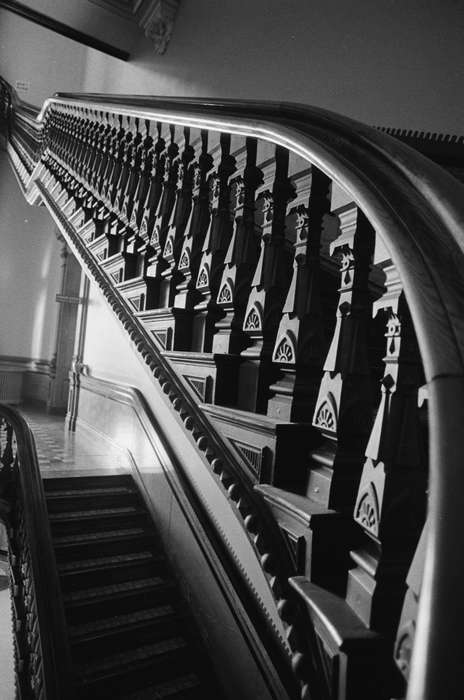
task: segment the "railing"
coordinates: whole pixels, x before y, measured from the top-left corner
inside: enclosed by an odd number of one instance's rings
[[[53,551],[43,488],[32,434],[26,423],[17,411],[5,405],[0,405],[0,425],[1,497],[8,503],[9,509],[6,518],[9,540],[10,581],[13,613],[13,633],[15,644],[16,691],[18,698],[44,700],[74,698],[75,694],[68,649],[68,644],[56,565]]]
[[[464,681],[459,646],[444,643],[459,636],[463,620],[456,612],[464,574],[464,555],[452,540],[461,523],[460,468],[464,411],[463,224],[462,185],[435,165],[393,139],[347,119],[320,110],[293,105],[62,94],[46,102],[36,121],[18,106],[10,120],[10,154],[30,202],[43,199],[90,275],[96,280],[162,388],[180,421],[233,503],[259,555],[285,625],[302,698],[317,693],[316,677],[324,680],[321,692],[338,698],[402,696],[404,687],[387,662],[393,652],[402,676],[409,677],[409,698],[460,697]],[[280,504],[309,523],[312,541],[307,543],[304,572],[298,570],[271,514],[252,484],[268,481],[258,489],[276,513]],[[272,459],[253,447],[227,433],[227,421],[249,436],[258,426],[276,438]],[[278,425],[283,424],[294,447],[291,464],[279,454]],[[430,471],[427,536],[412,559],[425,518],[429,451]],[[305,618],[287,578],[297,571],[310,579],[293,578],[292,585],[308,608]],[[359,669],[369,656],[372,674]],[[419,617],[410,601],[420,595]],[[198,368],[209,362],[209,376]]]

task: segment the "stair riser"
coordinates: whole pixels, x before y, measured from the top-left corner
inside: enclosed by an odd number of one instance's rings
[[[93,660],[100,654],[103,646],[107,654],[115,653],[137,647],[139,645],[154,643],[181,634],[182,622],[172,615],[149,624],[143,625],[136,625],[132,628],[125,628],[120,631],[93,637],[89,636],[78,641],[72,641],[73,657],[80,663]]]
[[[80,601],[72,604],[65,602],[65,614],[67,619],[70,624],[78,624],[106,617],[115,616],[157,606],[165,603],[169,603],[175,600],[175,593],[172,587],[166,587],[164,588],[154,588],[153,590],[144,592],[135,591],[131,594],[124,596],[115,596],[102,600],[94,600]]]
[[[81,543],[61,545],[55,547],[55,555],[58,563],[63,562],[97,557],[103,554],[108,555],[113,555],[131,553],[135,551],[140,551],[149,548],[154,552],[155,544],[153,537],[149,535],[141,535],[137,537],[112,541],[103,541],[97,540],[87,543]]]
[[[103,531],[136,527],[142,527],[147,524],[147,518],[146,514],[143,513],[134,515],[126,514],[110,516],[94,517],[86,519],[76,519],[60,521],[55,521],[51,520],[51,527],[52,535],[57,537],[75,534],[82,534],[91,533],[97,531]]]
[[[60,581],[63,592],[95,587],[99,585],[108,585],[131,580],[134,581],[140,579],[148,578],[162,574],[165,567],[162,562],[150,562],[137,564],[132,563],[125,566],[112,569],[105,569],[80,572],[71,572],[60,575]]]
[[[140,663],[124,672],[124,665],[114,671],[118,675],[113,675],[109,672],[103,676],[93,679],[88,678],[83,687],[84,691],[83,697],[103,699],[117,697],[129,692],[146,686],[155,681],[159,683],[170,678],[174,678],[180,673],[185,673],[191,668],[191,653],[183,649],[164,654],[152,659]]]
[[[90,510],[95,509],[96,505],[100,508],[105,508],[120,507],[139,504],[139,500],[136,494],[130,493],[111,494],[101,495],[97,493],[95,495],[89,496],[78,496],[77,494],[73,496],[56,498],[47,497],[47,506],[49,514],[73,511]]]
[[[131,476],[127,475],[112,475],[110,476],[90,476],[83,478],[70,477],[68,478],[48,478],[43,481],[46,494],[55,491],[87,489],[91,489],[121,487],[126,487],[133,490],[133,481]]]

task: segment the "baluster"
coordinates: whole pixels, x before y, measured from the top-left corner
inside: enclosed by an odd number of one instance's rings
[[[335,329],[324,367],[324,373],[314,413],[313,424],[324,438],[323,443],[312,455],[308,484],[308,496],[326,507],[349,512],[353,507],[365,449],[372,422],[372,414],[375,398],[372,387],[368,342],[372,302],[369,290],[369,273],[374,251],[375,234],[368,221],[355,204],[349,204],[336,211],[340,224],[340,235],[331,245],[331,254],[338,253],[340,260],[340,287]]]
[[[349,572],[347,601],[364,622],[391,638],[397,623],[403,597],[406,573],[419,537],[425,514],[426,462],[418,404],[418,388],[424,382],[419,352],[413,326],[396,267],[389,259],[383,266],[386,276],[386,292],[374,305],[374,312],[386,311],[386,351],[381,400],[366,450],[366,456],[354,510],[354,518],[361,526],[365,534],[362,545],[352,555],[356,567]]]
[[[244,360],[240,368],[240,376],[238,405],[241,409],[263,413],[266,411],[269,385],[275,377],[276,369],[272,365],[272,352],[280,320],[281,312],[290,281],[292,258],[290,245],[285,236],[285,221],[287,204],[294,196],[294,189],[288,177],[289,152],[277,146],[275,154],[275,174],[272,192],[267,188],[256,203],[260,205],[259,215],[262,229],[260,254],[251,285],[251,291],[246,309],[243,330],[249,340],[250,346],[240,354]]]
[[[142,135],[139,130],[139,119],[135,118],[134,122],[135,128],[135,134],[130,142],[125,154],[126,162],[127,174],[125,183],[121,183],[121,192],[118,202],[118,214],[126,226],[129,224],[131,214],[138,182],[140,175],[140,170],[142,143]]]
[[[192,199],[193,203],[185,230],[183,244],[177,268],[177,273],[180,280],[177,286],[177,293],[174,303],[175,307],[183,309],[191,309],[202,297],[196,289],[196,283],[204,240],[210,219],[208,172],[213,168],[213,158],[208,152],[208,131],[201,131],[201,152],[196,160],[192,165]]]
[[[160,306],[165,307],[172,306],[178,279],[176,270],[184,234],[192,207],[192,182],[193,174],[190,164],[194,157],[195,153],[190,143],[190,130],[186,128],[184,132],[184,145],[178,166],[175,199],[172,209],[162,256],[167,268],[161,273],[162,283]]]
[[[130,235],[138,232],[138,228],[143,211],[143,207],[146,200],[147,194],[149,188],[151,169],[153,160],[153,140],[150,133],[150,120],[144,120],[145,134],[138,148],[134,161],[133,166],[136,171],[136,180],[134,184],[133,194],[127,199],[123,206],[123,215],[129,221]]]
[[[235,170],[235,159],[231,154],[231,137],[227,134],[220,134],[220,150],[214,149],[213,153],[214,165],[220,160],[216,170],[209,176],[211,191],[211,212],[209,226],[205,237],[196,285],[196,289],[200,295],[200,300],[195,307],[195,316],[193,322],[193,332],[192,349],[201,352],[211,352],[215,323],[221,313],[216,303],[216,299],[225,256],[232,234],[232,220],[230,208],[230,190],[229,181],[230,177]]]
[[[269,388],[275,393],[268,403],[268,415],[282,420],[308,422],[313,413],[322,374],[322,368],[327,349],[327,344],[321,294],[320,250],[324,219],[330,211],[330,179],[314,166],[311,166],[309,200],[307,208],[302,202],[308,197],[304,181],[297,184],[298,197],[290,212],[290,217],[295,233],[293,276],[284,306],[272,357],[273,362],[279,365],[283,375],[278,382]]]
[[[170,141],[166,148],[164,163],[164,174],[162,188],[162,192],[157,207],[153,229],[150,238],[150,255],[147,273],[151,277],[159,279],[162,269],[164,268],[162,256],[162,252],[166,241],[168,226],[172,211],[174,206],[176,194],[177,176],[180,159],[178,155],[179,147],[175,140],[175,126],[169,126],[169,131]]]
[[[255,223],[255,197],[257,188],[263,181],[262,171],[256,167],[257,151],[257,141],[247,137],[245,149],[241,153],[241,159],[236,155],[238,171],[244,175],[233,176],[231,184],[232,200],[234,204],[234,219],[232,237],[224,261],[224,268],[220,283],[216,301],[217,305],[226,315],[216,323],[216,333],[213,340],[213,353],[240,353],[247,344],[247,336],[243,333],[242,326],[253,274],[259,255],[259,229]]]
[[[423,575],[427,541],[427,522],[424,527],[410,568],[406,579],[407,589],[402,609],[394,646],[394,660],[405,681],[401,690],[395,697],[405,697],[406,685],[409,678],[411,659],[414,644],[417,616]]]

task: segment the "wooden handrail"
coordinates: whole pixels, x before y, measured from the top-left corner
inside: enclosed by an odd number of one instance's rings
[[[464,664],[458,662],[459,644],[451,654],[446,640],[459,638],[464,620],[454,609],[464,584],[464,552],[453,544],[453,537],[462,525],[460,494],[462,490],[460,465],[463,446],[462,432],[452,427],[464,424],[464,321],[462,314],[464,299],[464,202],[462,185],[446,172],[403,144],[390,137],[344,117],[319,109],[282,103],[266,104],[252,101],[179,99],[132,96],[58,93],[45,102],[36,122],[39,132],[53,106],[79,106],[85,109],[105,111],[211,130],[225,130],[229,133],[271,141],[308,160],[348,191],[385,243],[400,274],[416,331],[429,392],[430,422],[430,471],[429,538],[408,698],[412,700],[433,700],[440,695],[445,677],[449,698],[460,697],[464,683]],[[195,425],[199,426],[200,437],[210,436],[210,429],[194,402],[182,397]],[[167,393],[176,392],[176,381],[169,368],[157,357],[155,364]]]
[[[42,691],[46,700],[59,700],[76,697],[71,667],[66,626],[56,563],[52,544],[46,503],[33,435],[28,425],[18,411],[7,405],[0,403],[0,421],[11,430],[11,451],[12,485],[7,494],[11,509],[10,537],[16,542],[18,533],[15,529],[21,527],[16,517],[23,523],[24,534],[27,545],[31,579],[27,581],[29,603],[22,601],[25,611],[25,617],[30,616],[30,620],[17,620],[20,626],[28,625],[31,632],[37,625],[39,640],[40,658],[30,658],[38,652],[32,650],[34,639],[27,639],[28,648],[19,644],[19,653],[29,659],[26,681],[19,681],[22,693],[26,692],[37,698]],[[15,556],[18,560],[22,553],[15,547]],[[22,570],[18,575],[27,576]]]

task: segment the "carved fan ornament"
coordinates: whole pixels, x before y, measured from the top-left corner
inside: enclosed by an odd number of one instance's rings
[[[359,498],[357,506],[355,510],[355,520],[361,524],[366,529],[376,536],[378,535],[379,527],[379,508],[377,495],[372,482],[362,496]]]
[[[261,330],[261,318],[255,306],[250,311],[245,321],[244,326],[244,330]]]
[[[218,303],[228,303],[232,301],[232,292],[228,283],[224,284],[218,295],[218,300],[217,298]]]
[[[273,355],[273,361],[275,362],[291,364],[295,363],[295,353],[293,344],[288,337],[289,336],[284,336],[276,348]]]
[[[329,430],[332,432],[336,432],[337,424],[337,419],[335,411],[329,398],[324,400],[320,407],[318,411],[314,422],[315,426],[320,428]]]

